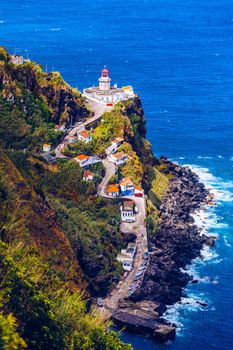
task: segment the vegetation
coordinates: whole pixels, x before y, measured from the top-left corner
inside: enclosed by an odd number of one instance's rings
[[[150,191],[149,192],[149,197],[154,205],[158,207],[160,204],[165,195],[169,185],[169,181],[166,175],[165,175],[155,168],[154,169],[154,179],[152,182],[152,186]]]
[[[0,47],[0,291],[0,349],[9,350],[31,349],[36,350],[128,350],[132,347],[122,343],[115,332],[109,330],[109,325],[95,312],[87,308],[86,301],[90,294],[96,295],[105,294],[114,281],[118,279],[121,269],[115,258],[123,243],[119,230],[119,204],[109,204],[96,196],[96,190],[104,170],[101,164],[92,165],[90,169],[95,175],[95,181],[83,181],[83,171],[76,162],[61,160],[54,164],[47,164],[38,154],[44,141],[55,145],[63,135],[54,131],[54,124],[70,123],[83,118],[89,115],[80,93],[67,85],[58,73],[44,73],[40,65],[29,61],[21,65],[14,65],[5,49]]]
[[[59,73],[47,73],[43,72],[42,67],[34,62],[28,61],[20,65],[15,65],[10,61],[10,57],[4,48],[0,46],[0,107],[1,113],[0,128],[1,144],[5,147],[11,147],[21,149],[27,148],[29,150],[40,150],[43,143],[57,144],[63,134],[60,132],[56,132],[54,128],[55,124],[64,124],[68,125],[89,115],[81,95],[76,89],[72,89],[61,77]]]
[[[108,324],[105,325],[100,317],[93,312],[87,313],[86,305],[80,293],[72,293],[63,282],[58,273],[53,272],[50,266],[42,262],[35,252],[28,251],[26,255],[24,250],[9,246],[1,242],[0,245],[0,268],[2,272],[0,276],[1,294],[0,335],[0,348],[5,350],[22,349],[26,348],[31,349],[72,350],[94,350],[105,349],[113,350],[117,349],[122,350],[129,350],[131,347],[122,343],[117,337],[116,333],[112,331],[108,332]]]

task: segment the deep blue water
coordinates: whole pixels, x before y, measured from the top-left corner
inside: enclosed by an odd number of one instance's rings
[[[207,184],[215,189],[218,205],[204,214],[207,232],[217,234],[219,239],[213,252],[204,252],[208,258],[203,262],[197,261],[191,270],[200,276],[201,282],[197,285],[189,286],[187,291],[191,305],[170,310],[170,318],[179,323],[179,332],[175,342],[168,345],[159,345],[148,338],[127,334],[122,335],[124,340],[131,342],[136,350],[155,350],[159,349],[180,350],[233,350],[233,256],[232,252],[233,236],[232,198],[233,194],[233,151],[232,147],[233,119],[233,0],[120,0],[116,1],[92,0],[52,0],[48,1],[0,0],[0,44],[5,45],[12,53],[16,47],[16,52],[40,62],[49,69],[59,70],[67,81],[80,89],[95,83],[103,64],[107,64],[113,81],[120,84],[132,84],[135,90],[141,96],[147,120],[148,136],[157,155],[164,154],[183,164],[192,164]],[[207,301],[210,306],[206,309],[197,308],[196,299]],[[209,276],[209,282],[204,276]]]

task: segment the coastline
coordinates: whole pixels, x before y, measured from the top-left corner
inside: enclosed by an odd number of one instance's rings
[[[202,252],[205,247],[212,247],[215,242],[215,237],[206,235],[198,225],[197,218],[205,206],[212,203],[213,197],[201,181],[196,173],[186,166],[181,166],[169,161],[163,156],[160,161],[167,166],[169,172],[174,176],[170,181],[169,189],[159,209],[160,227],[152,239],[150,236],[149,244],[150,256],[149,265],[144,277],[141,288],[119,305],[119,309],[130,315],[134,311],[140,308],[140,303],[143,303],[144,308],[148,308],[147,314],[140,315],[144,320],[157,322],[166,326],[166,332],[161,336],[160,332],[154,332],[153,335],[157,340],[165,341],[174,339],[176,330],[178,325],[171,322],[166,316],[166,312],[176,304],[189,304],[188,297],[185,292],[185,287],[190,283],[198,283],[198,280],[188,270],[188,266],[197,258],[202,258]],[[119,311],[118,318],[114,320],[119,324],[124,324],[128,329],[138,331],[143,333],[144,329],[137,320],[135,327],[125,318],[125,322],[119,322]],[[209,306],[203,300],[196,300],[197,305],[203,307]],[[149,305],[152,310],[149,313]]]

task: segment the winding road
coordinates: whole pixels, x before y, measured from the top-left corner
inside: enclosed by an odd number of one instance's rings
[[[146,215],[146,206],[144,194],[143,197],[128,196],[116,197],[119,198],[133,200],[138,208],[139,211],[136,215],[136,221],[133,223],[122,222],[120,228],[122,233],[132,232],[136,234],[136,242],[137,250],[135,255],[133,268],[124,279],[123,276],[114,289],[104,301],[104,306],[101,310],[105,318],[109,318],[111,316],[112,312],[116,310],[118,306],[119,300],[125,297],[128,297],[128,287],[133,283],[133,279],[144,259],[143,257],[143,253],[148,251],[148,247],[147,232],[145,223]],[[68,158],[61,153],[68,143],[68,138],[75,135],[87,126],[100,119],[101,119],[103,113],[112,109],[114,107],[105,106],[94,101],[88,100],[88,104],[91,111],[94,112],[94,116],[88,119],[84,122],[78,124],[72,128],[61,143],[55,148],[55,153],[57,158]],[[107,190],[110,178],[116,173],[117,168],[115,164],[105,159],[102,162],[105,168],[105,175],[98,188],[98,195],[113,200],[115,199],[107,195]]]
[[[139,211],[136,215],[136,220],[134,223],[130,223],[122,222],[120,228],[122,233],[132,232],[136,234],[136,241],[137,251],[134,260],[134,265],[132,270],[128,274],[125,278],[122,277],[118,284],[108,297],[104,299],[104,307],[101,309],[107,319],[110,317],[112,312],[116,311],[120,299],[128,297],[128,290],[129,286],[133,283],[133,279],[144,259],[143,257],[143,253],[148,251],[148,245],[147,232],[145,223],[146,215],[146,210],[145,197],[125,196],[117,197],[118,198],[132,200],[134,201],[139,210]],[[110,178],[115,174],[116,170],[116,166],[112,163],[107,160],[103,160],[103,164],[105,168],[105,175],[100,184],[98,190],[98,195],[106,198],[115,199],[107,195],[107,188]]]
[[[67,146],[69,142],[68,143],[69,136],[73,136],[77,135],[77,133],[85,129],[85,127],[89,125],[102,118],[103,113],[109,111],[114,107],[110,106],[107,106],[88,99],[86,97],[88,109],[89,108],[93,113],[94,111],[94,116],[86,120],[85,122],[81,123],[77,123],[69,132],[65,137],[63,141],[56,147],[54,151],[55,151],[56,158],[69,158],[62,154],[63,149]]]

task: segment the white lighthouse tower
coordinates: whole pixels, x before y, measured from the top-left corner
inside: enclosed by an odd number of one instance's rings
[[[106,69],[106,65],[103,70],[101,72],[101,77],[98,79],[99,83],[99,90],[102,91],[109,91],[110,89],[111,78],[109,76],[109,72],[107,68]]]

